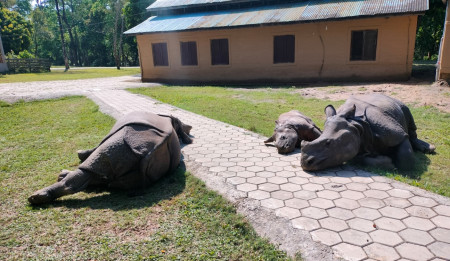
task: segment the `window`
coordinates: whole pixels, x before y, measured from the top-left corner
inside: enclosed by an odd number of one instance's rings
[[[211,64],[214,65],[228,65],[229,63],[229,54],[228,39],[214,39],[210,41],[211,51]]]
[[[153,60],[154,66],[168,66],[168,58],[167,43],[154,43],[152,44]]]
[[[275,36],[274,39],[274,55],[273,60],[274,64],[281,63],[294,63],[295,59],[295,36],[293,35],[282,35],[280,36]]]
[[[191,41],[189,42],[180,42],[181,58],[181,63],[183,66],[187,66],[198,65],[197,56],[197,48],[196,43],[195,41]]]
[[[358,31],[351,31],[351,45],[350,60],[353,61],[363,60],[364,61],[376,61],[377,38],[378,30],[362,30]]]

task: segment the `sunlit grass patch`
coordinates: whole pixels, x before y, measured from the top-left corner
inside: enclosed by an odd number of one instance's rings
[[[140,74],[140,68],[130,68],[122,67],[119,71],[115,68],[94,68],[74,69],[64,72],[64,70],[53,70],[50,72],[36,73],[32,73],[10,74],[1,75],[0,79],[0,83],[26,82],[37,81],[45,81],[66,80],[87,79],[94,78],[113,77],[131,75]]]
[[[205,184],[180,168],[174,173],[164,178],[138,196],[129,197],[129,192],[94,189],[61,198],[50,204],[34,208],[28,204],[27,197],[34,191],[55,182],[59,171],[64,168],[75,169],[79,163],[75,150],[95,147],[109,131],[114,123],[112,118],[99,112],[98,107],[88,99],[80,97],[72,97],[57,100],[16,103],[0,108],[0,207],[0,225],[0,260],[226,260],[288,260],[285,254],[258,236],[242,216],[238,215],[234,207],[217,194],[206,189]]]

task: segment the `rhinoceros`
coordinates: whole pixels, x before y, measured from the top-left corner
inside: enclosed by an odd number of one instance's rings
[[[276,125],[273,135],[268,139],[264,143],[274,142],[274,144],[280,154],[284,154],[292,152],[295,148],[300,146],[302,140],[311,141],[315,139],[320,136],[321,132],[311,119],[300,112],[296,110],[291,110],[291,111],[284,113],[279,116],[278,120],[275,121]]]
[[[139,189],[147,187],[166,174],[175,170],[181,162],[181,152],[179,138],[186,144],[192,143],[192,139],[188,136],[192,127],[183,123],[176,117],[136,111],[129,113],[117,121],[109,133],[100,143],[97,147],[89,150],[78,151],[78,156],[81,162],[77,169],[73,171],[64,170],[59,174],[57,182],[33,193],[28,199],[30,203],[35,204],[47,203],[62,196],[77,193],[90,186],[105,185],[111,188],[126,189]]]
[[[383,168],[411,169],[414,165],[414,156],[413,149],[425,153],[434,153],[436,147],[417,138],[415,122],[409,109],[405,104],[394,98],[378,94],[352,96],[336,111],[332,105],[328,105],[324,110],[327,117],[322,135],[317,139],[311,142],[303,141],[302,146],[301,165],[304,170],[319,170],[339,165],[356,157],[362,160],[364,164],[373,165]]]

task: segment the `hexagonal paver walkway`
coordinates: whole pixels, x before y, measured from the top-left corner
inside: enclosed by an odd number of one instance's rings
[[[182,151],[189,170],[205,181],[208,186],[220,192],[229,199],[237,204],[240,211],[246,215],[260,233],[268,237],[291,254],[300,250],[305,260],[334,260],[340,258],[347,260],[450,260],[450,199],[364,171],[347,167],[311,173],[301,170],[298,151],[289,155],[279,155],[274,147],[266,147],[263,143],[264,138],[251,132],[158,102],[148,98],[117,90],[111,91],[92,92],[91,98],[98,103],[104,111],[116,117],[134,110],[142,110],[174,115],[193,127],[194,143],[183,147]],[[270,232],[272,225],[281,223],[275,230]],[[273,221],[274,216],[279,222]]]

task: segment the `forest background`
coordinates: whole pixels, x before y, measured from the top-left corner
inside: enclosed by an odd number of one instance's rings
[[[8,58],[46,58],[51,60],[53,65],[78,66],[116,66],[119,70],[120,66],[135,66],[139,65],[136,37],[123,36],[123,32],[142,22],[151,15],[145,9],[156,0],[29,0],[0,0],[0,26],[4,49]],[[430,8],[424,15],[419,17],[416,40],[414,60],[436,60],[445,20],[445,6],[441,0],[430,0]]]

